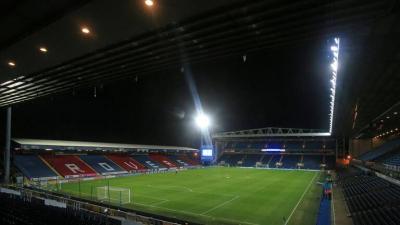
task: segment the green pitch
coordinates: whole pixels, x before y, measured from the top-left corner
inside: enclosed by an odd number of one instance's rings
[[[131,192],[131,202],[122,206],[134,209],[206,224],[245,224],[252,225],[256,224],[269,225],[287,224],[306,225],[315,224],[321,191],[321,187],[316,183],[321,177],[319,172],[270,170],[235,168],[207,168],[181,171],[177,174],[169,173],[122,177],[117,178],[63,184],[60,191],[87,198],[96,199],[96,187],[102,187],[107,186],[120,188],[129,188]]]

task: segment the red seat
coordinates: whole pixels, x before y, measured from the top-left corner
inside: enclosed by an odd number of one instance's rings
[[[97,176],[96,172],[85,163],[78,157],[73,155],[42,155],[41,157],[47,161],[58,173],[66,178],[77,177],[84,177]]]
[[[195,166],[200,164],[199,162],[185,155],[181,156],[179,156],[179,160],[180,159],[191,165]]]
[[[152,160],[153,160],[162,164],[163,165],[164,165],[169,168],[175,168],[178,166],[168,158],[166,156],[157,154],[152,154],[150,155],[149,155],[151,159]]]

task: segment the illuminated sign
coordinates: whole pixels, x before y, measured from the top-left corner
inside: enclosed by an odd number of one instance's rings
[[[213,150],[211,149],[203,149],[202,152],[202,156],[208,156],[212,157],[213,155]]]
[[[273,148],[269,148],[267,149],[261,149],[262,152],[285,152],[285,149],[277,149]]]

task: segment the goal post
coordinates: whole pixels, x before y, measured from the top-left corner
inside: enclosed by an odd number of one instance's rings
[[[109,186],[99,186],[101,187],[96,187],[96,194],[97,200],[104,202],[108,202],[116,204],[121,204],[119,205],[131,203],[131,190],[128,188],[117,187]]]

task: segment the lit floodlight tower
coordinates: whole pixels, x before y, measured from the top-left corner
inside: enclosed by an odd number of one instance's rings
[[[201,139],[201,145],[200,149],[201,153],[201,161],[206,164],[212,163],[215,159],[214,154],[215,156],[211,137],[210,130],[211,121],[209,117],[200,110],[198,111],[200,111],[198,115],[194,118],[194,120],[196,124],[200,129],[201,133],[200,137]]]
[[[198,115],[197,115],[195,119],[195,121],[197,125],[202,131],[206,129],[210,126],[210,120],[208,116],[202,113]]]
[[[330,49],[332,53],[333,57],[332,63],[330,64],[331,74],[331,79],[330,81],[331,85],[330,92],[331,90],[330,99],[330,109],[329,134],[333,133],[332,132],[333,125],[334,111],[335,103],[336,87],[337,75],[339,64],[339,59],[340,39],[338,38],[334,38],[334,44],[332,45]]]
[[[201,112],[195,117],[195,121],[196,125],[200,128],[201,132],[201,146],[207,145],[211,145],[211,137],[209,129],[211,124],[211,121],[209,117],[205,114]]]

